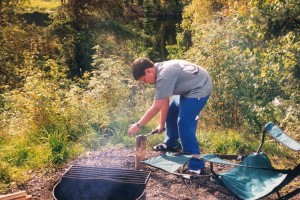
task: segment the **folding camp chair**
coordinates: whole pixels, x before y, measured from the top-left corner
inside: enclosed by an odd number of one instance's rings
[[[275,139],[291,149],[296,151],[300,151],[300,144],[285,134],[282,130],[269,121],[264,127],[261,143],[256,152],[252,153],[245,157],[241,156],[220,155],[208,154],[201,156],[202,159],[210,163],[210,167],[212,179],[219,185],[224,188],[233,196],[238,199],[242,199],[253,200],[268,196],[269,195],[274,193],[278,194],[279,199],[288,199],[300,193],[300,188],[297,188],[293,191],[283,196],[281,196],[279,192],[283,187],[287,185],[300,174],[300,163],[293,169],[275,169],[272,165],[267,155],[261,151],[264,143],[266,134],[268,134]],[[192,155],[179,155],[168,153],[166,154],[145,160],[144,163],[176,175],[181,175],[182,178],[191,180],[195,177],[178,173],[176,171],[190,160]],[[233,166],[233,168],[224,172],[216,172],[214,168],[215,164],[220,164]],[[242,160],[239,164],[230,162],[226,159],[231,159],[232,158],[238,158]],[[199,183],[196,179],[194,182]]]
[[[293,169],[275,169],[272,165],[267,155],[261,151],[265,140],[266,133],[289,148],[296,151],[300,151],[300,144],[285,134],[282,130],[272,123],[270,122],[264,126],[264,129],[261,143],[257,151],[249,155],[239,164],[232,163],[222,159],[216,155],[211,154],[207,154],[201,157],[201,158],[210,163],[213,178],[216,182],[224,187],[239,199],[245,199],[252,200],[264,197],[276,192],[278,195],[279,199],[287,199],[294,196],[300,192],[300,188],[298,188],[284,196],[280,196],[279,190],[300,175],[300,163]],[[214,164],[222,164],[234,166],[234,168],[228,171],[220,173],[215,172],[214,168]]]
[[[188,161],[194,156],[189,154],[184,153],[180,153],[166,152],[167,153],[147,159],[142,161],[141,162],[152,167],[154,167],[162,170],[171,174],[175,175],[180,178],[186,186],[190,193],[194,200],[195,199],[194,194],[193,194],[188,183],[190,181],[195,182],[199,185],[201,185],[212,189],[216,189],[207,185],[207,181],[210,179],[210,175],[193,175],[182,173],[183,170]],[[231,195],[227,193],[219,190],[221,192],[226,194],[227,195]]]

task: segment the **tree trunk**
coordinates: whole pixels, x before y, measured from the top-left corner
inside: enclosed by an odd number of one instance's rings
[[[128,7],[129,7],[129,0],[125,0],[125,6]]]
[[[138,6],[142,6],[144,2],[144,0],[138,0]]]
[[[70,0],[70,6],[72,14],[75,20],[76,22],[78,18],[78,13],[77,0]]]

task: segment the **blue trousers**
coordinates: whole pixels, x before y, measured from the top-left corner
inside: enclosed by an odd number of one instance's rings
[[[175,95],[170,103],[166,121],[166,137],[164,143],[169,147],[177,147],[179,138],[180,139],[182,147],[183,152],[186,153],[196,154],[200,154],[200,150],[197,139],[196,134],[197,125],[199,116],[201,111],[205,105],[210,95],[206,97],[202,98],[186,98],[182,96]],[[202,169],[206,166],[203,161],[192,157],[188,164],[188,168],[191,170],[197,170]]]

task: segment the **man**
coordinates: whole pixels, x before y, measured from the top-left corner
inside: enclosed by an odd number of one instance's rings
[[[146,58],[139,58],[133,62],[133,67],[132,71],[134,79],[150,84],[156,84],[156,89],[153,104],[138,122],[130,126],[128,130],[128,135],[134,135],[160,111],[160,120],[158,128],[158,133],[163,132],[166,124],[166,137],[163,143],[153,147],[153,150],[166,152],[167,151],[172,151],[174,152],[178,150],[178,140],[180,140],[183,152],[195,155],[188,163],[188,168],[190,172],[200,174],[205,165],[203,161],[194,157],[199,157],[200,151],[196,135],[196,130],[200,111],[202,110],[210,96],[212,88],[212,82],[210,77],[206,70],[194,64],[181,60],[172,60],[158,63],[154,63],[150,60]],[[169,101],[170,97],[175,95],[170,103]]]

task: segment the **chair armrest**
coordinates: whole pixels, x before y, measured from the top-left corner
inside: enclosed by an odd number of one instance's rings
[[[242,167],[256,169],[265,170],[269,170],[279,172],[285,174],[298,174],[299,176],[300,170],[300,164],[294,169],[276,169],[270,165],[269,167],[262,167],[254,165],[244,165],[242,161],[242,163],[235,163],[224,160],[218,157],[218,155],[212,154],[206,154],[200,157],[200,159],[202,159],[207,162],[210,162],[211,169],[213,174],[216,175],[218,174],[213,170],[213,165],[214,163],[226,165],[229,165],[237,167]],[[253,153],[248,155],[249,156],[257,156],[255,155],[261,156],[266,155],[262,153],[258,154],[257,153]]]
[[[296,141],[290,137],[285,133],[277,126],[274,123],[270,122],[264,126],[264,131],[270,135],[272,137],[279,142],[283,144],[289,148],[296,151],[300,151],[300,143]]]

